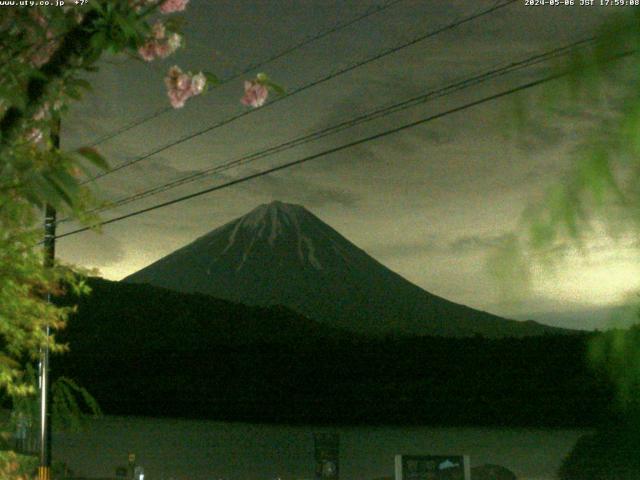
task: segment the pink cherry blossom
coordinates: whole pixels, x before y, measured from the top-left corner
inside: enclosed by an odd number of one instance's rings
[[[32,10],[30,10],[30,14],[33,19],[38,23],[40,27],[45,28],[47,27],[49,22],[48,21],[42,13],[42,12],[36,9]]]
[[[156,45],[154,41],[149,41],[138,48],[138,53],[144,61],[150,62],[154,60],[157,56],[156,51]]]
[[[205,85],[206,87],[206,78],[204,74],[200,72],[192,77],[192,89],[196,95],[202,93],[204,90]]]
[[[48,62],[55,51],[57,50],[59,43],[55,38],[55,31],[50,27],[49,22],[45,16],[39,10],[32,10],[31,16],[38,26],[44,30],[44,39],[35,41],[32,53],[29,54],[29,59],[34,66],[38,68],[42,66]],[[31,33],[41,38],[41,33],[32,30]]]
[[[180,34],[176,33],[174,33],[169,36],[167,40],[167,44],[173,52],[182,46],[183,38]]]
[[[50,105],[49,102],[45,102],[38,110],[33,116],[33,120],[38,121],[40,121],[44,119],[48,113],[50,109]]]
[[[172,13],[180,11],[184,11],[189,0],[166,0],[161,4],[159,9],[161,13],[166,14]]]
[[[157,57],[161,58],[165,58],[172,54],[175,50],[168,42],[160,42],[155,44],[155,53]]]
[[[151,29],[152,36],[154,39],[159,40],[164,39],[166,31],[165,26],[162,22],[158,21],[156,22],[155,22]]]
[[[151,33],[152,35],[137,51],[144,61],[150,62],[158,58],[166,58],[177,50],[182,44],[182,36],[177,33],[172,33],[167,39],[165,26],[161,22],[157,22],[153,25]]]
[[[165,79],[165,83],[167,88],[167,92],[171,105],[175,108],[182,108],[187,100],[191,97],[202,93],[206,84],[206,78],[203,73],[193,74],[183,72],[178,66],[172,66],[169,70]]]
[[[33,65],[38,68],[42,66],[48,62],[53,54],[57,50],[58,46],[58,42],[53,40],[47,40],[44,44],[36,46],[35,51],[30,55],[30,60]]]
[[[255,108],[262,106],[266,102],[268,95],[268,88],[257,80],[245,81],[244,83],[245,93],[240,102],[247,106],[251,106]]]
[[[189,76],[183,72],[179,67],[174,66],[169,69],[163,83],[167,86],[167,94],[173,108],[181,108],[184,106],[184,102],[188,99],[191,93],[190,88],[184,88],[188,83]]]
[[[140,12],[143,8],[156,4],[158,0],[129,0],[129,6],[133,8],[136,12]]]
[[[43,139],[43,131],[38,128],[31,128],[26,134],[26,139],[27,141],[35,144],[41,142]]]

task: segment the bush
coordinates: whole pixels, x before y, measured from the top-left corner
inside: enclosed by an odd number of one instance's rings
[[[558,472],[559,480],[639,480],[640,474],[640,429],[624,426],[612,426],[579,438],[574,447],[564,460]]]

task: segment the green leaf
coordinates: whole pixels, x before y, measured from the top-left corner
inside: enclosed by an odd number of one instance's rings
[[[114,16],[115,21],[117,25],[122,31],[122,32],[126,38],[131,38],[137,36],[137,31],[129,18],[116,13]]]
[[[280,95],[284,95],[286,94],[286,90],[281,86],[273,82],[269,81],[268,81],[264,83],[269,89],[273,90],[276,94]]]
[[[82,96],[79,90],[72,85],[68,85],[64,90],[65,95],[75,100],[81,100]]]
[[[43,207],[44,203],[41,197],[34,188],[29,188],[31,185],[28,182],[23,192],[23,193],[27,201],[33,205],[39,207]]]
[[[95,2],[92,2],[91,4],[94,9],[103,16],[107,14],[106,13],[104,5],[99,1]]]
[[[551,244],[556,239],[556,229],[549,223],[539,218],[539,220],[531,223],[529,227],[529,236],[532,248],[534,249],[543,249]]]
[[[108,170],[109,166],[105,158],[101,155],[98,152],[95,148],[89,147],[83,147],[79,149],[76,152],[89,161],[94,165],[102,170]]]
[[[64,183],[60,178],[58,172],[49,172],[42,175],[42,177],[52,188],[57,196],[56,205],[66,204],[67,206],[71,206],[75,203],[74,198],[73,192],[68,191]]]
[[[63,204],[58,188],[53,184],[43,175],[34,175],[30,182],[31,194],[32,195],[39,199],[39,204],[48,203],[59,209]]]
[[[92,87],[90,83],[86,80],[77,78],[70,81],[73,85],[81,89],[83,89],[87,91],[92,91]]]
[[[264,73],[258,73],[256,77],[258,82],[273,91],[279,95],[284,95],[286,92],[284,88],[278,84],[274,82]]]
[[[48,177],[59,189],[65,193],[67,197],[71,200],[71,203],[76,203],[78,196],[79,190],[79,186],[77,180],[67,172],[63,170],[56,170],[49,173]]]
[[[108,43],[107,33],[103,31],[99,31],[93,35],[90,40],[90,45],[94,50],[99,51],[104,50]]]
[[[220,83],[220,79],[213,73],[206,71],[201,72],[204,74],[207,81],[207,85],[212,86],[218,85]]]

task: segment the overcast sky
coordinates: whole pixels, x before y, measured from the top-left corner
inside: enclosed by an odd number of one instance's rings
[[[604,325],[607,309],[628,299],[640,284],[640,264],[635,243],[613,242],[595,234],[589,244],[590,256],[572,255],[555,276],[538,275],[530,292],[520,303],[505,302],[484,270],[484,258],[499,238],[516,226],[522,209],[565,171],[583,119],[556,121],[543,117],[514,135],[515,96],[510,96],[283,171],[105,227],[102,235],[83,233],[59,240],[58,253],[64,260],[99,269],[104,277],[118,280],[259,205],[276,199],[301,204],[384,264],[426,290],[456,302],[510,317],[542,319],[550,323],[577,326],[575,311],[590,311],[587,327]],[[590,36],[614,8],[527,6],[523,0],[277,102],[103,178],[96,183],[101,196],[113,200],[327,127],[384,105],[388,105]],[[76,148],[169,105],[162,78],[168,67],[176,63],[186,69],[212,71],[224,79],[331,27],[348,21],[387,2],[366,0],[233,0],[227,1],[191,0],[186,15],[187,48],[168,60],[151,64],[120,57],[104,63],[92,80],[95,89],[63,124],[63,147]],[[485,0],[403,0],[350,26],[299,49],[253,72],[263,71],[291,91],[317,79],[499,3]],[[543,76],[554,64],[548,62],[424,104],[163,193],[103,214],[106,219],[298,158],[437,113]],[[114,166],[247,110],[238,100],[243,95],[241,77],[189,102],[185,108],[163,114],[98,146]],[[72,228],[63,224],[59,234]]]

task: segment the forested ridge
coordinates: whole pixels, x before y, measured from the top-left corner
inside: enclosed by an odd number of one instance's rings
[[[333,329],[281,307],[260,308],[236,304],[201,295],[188,295],[145,285],[135,285],[91,279],[92,293],[89,297],[60,299],[61,303],[79,302],[79,309],[60,339],[70,343],[70,353],[54,357],[54,373],[75,377],[96,396],[106,413],[185,417],[265,422],[364,423],[418,423],[429,425],[595,426],[607,420],[614,391],[604,377],[594,373],[587,361],[588,341],[596,334],[553,335],[519,338],[488,339],[478,336],[460,338],[388,336],[384,338],[368,337]]]

